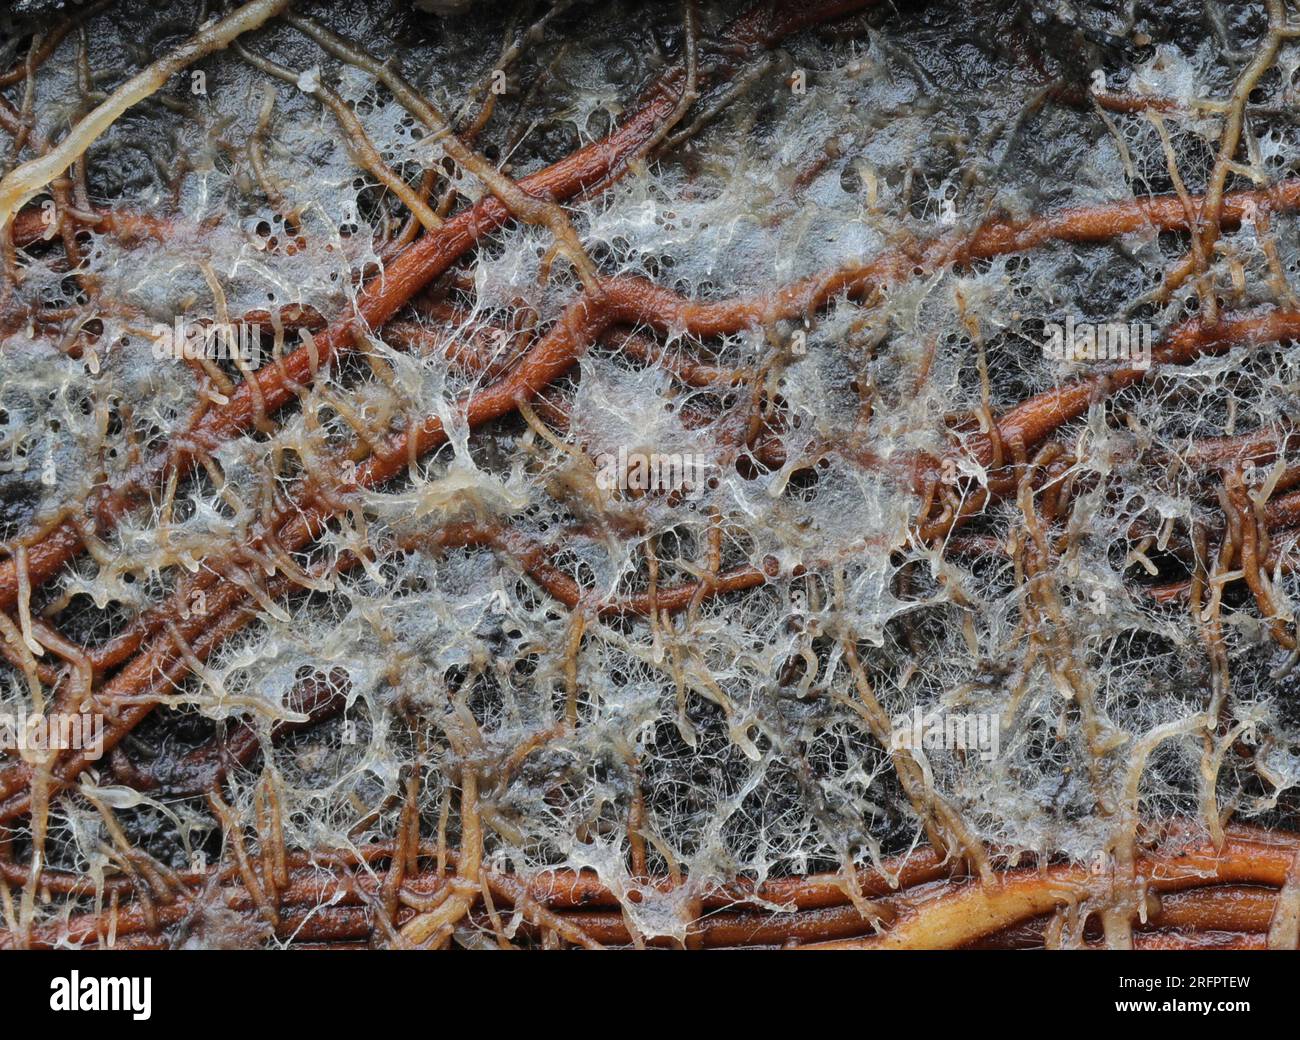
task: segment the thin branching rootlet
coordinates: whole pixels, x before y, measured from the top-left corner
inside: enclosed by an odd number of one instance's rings
[[[1300,121],[1300,10],[1289,3],[801,1],[491,2],[467,15],[446,4],[27,2],[0,25],[0,947],[967,947],[1296,948],[1300,924]]]

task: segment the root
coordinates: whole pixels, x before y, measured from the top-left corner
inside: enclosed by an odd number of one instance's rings
[[[0,226],[8,224],[18,210],[48,184],[63,173],[128,109],[158,91],[171,76],[210,54],[227,46],[240,35],[257,28],[286,8],[290,0],[252,0],[197,34],[170,54],[158,60],[124,84],[76,125],[68,136],[48,154],[18,167],[0,180]]]

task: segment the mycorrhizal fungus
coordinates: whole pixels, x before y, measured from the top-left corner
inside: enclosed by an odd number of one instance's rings
[[[1300,908],[1297,586],[1300,200],[1300,14],[1280,1],[874,3],[868,0],[352,4],[26,3],[0,16],[0,739],[0,946],[672,945],[1296,947]]]

